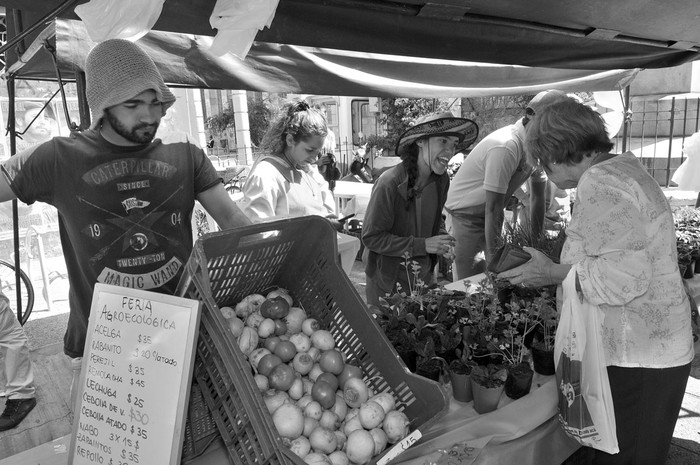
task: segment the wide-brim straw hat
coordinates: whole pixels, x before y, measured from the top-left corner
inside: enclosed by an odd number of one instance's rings
[[[454,136],[459,138],[459,143],[455,150],[457,152],[463,150],[471,145],[478,138],[478,125],[473,121],[466,118],[456,117],[450,112],[444,112],[424,116],[417,119],[413,126],[408,129],[399,137],[396,148],[396,154],[401,157],[405,155],[407,150],[410,145],[420,139],[439,136]]]

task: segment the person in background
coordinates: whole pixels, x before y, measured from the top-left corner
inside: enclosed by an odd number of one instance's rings
[[[328,184],[330,192],[334,192],[336,181],[340,179],[341,173],[337,166],[336,159],[334,153],[336,146],[336,137],[332,130],[329,127],[328,133],[325,139],[322,151],[317,160],[316,165],[320,174]]]
[[[17,146],[18,152],[50,139],[57,134],[57,123],[52,109],[49,105],[44,109],[44,103],[39,101],[23,101],[22,104],[24,111],[18,119],[17,129],[18,133]]]
[[[396,152],[403,161],[386,171],[375,181],[363,223],[362,240],[365,248],[363,258],[367,279],[366,294],[368,304],[379,305],[379,299],[396,291],[397,283],[404,292],[410,293],[416,283],[416,278],[428,285],[434,280],[433,271],[439,255],[450,255],[455,239],[444,232],[442,212],[449,184],[449,177],[446,171],[448,163],[456,151],[469,145],[476,139],[478,132],[476,124],[468,119],[454,117],[450,112],[427,115],[419,119],[398,138]],[[405,257],[419,265],[415,277],[411,265],[404,267]]]
[[[87,100],[92,114],[92,124],[89,130],[66,137],[56,137],[8,159],[0,167],[0,202],[16,198],[29,204],[39,200],[56,207],[60,216],[60,237],[70,285],[69,297],[70,313],[64,340],[64,352],[70,357],[73,370],[72,408],[75,400],[94,286],[97,282],[173,294],[193,247],[191,217],[195,200],[199,201],[223,230],[251,223],[226,193],[221,179],[204,152],[185,138],[181,141],[165,144],[159,139],[154,139],[161,120],[175,100],[150,57],[135,44],[127,40],[111,39],[97,44],[88,54],[85,67]]]
[[[374,180],[367,165],[367,159],[361,157],[357,155],[355,155],[354,159],[350,165],[350,173],[341,179],[342,181],[353,182],[368,183],[372,183]]]
[[[340,179],[341,172],[337,167],[336,159],[332,152],[327,152],[326,154],[319,156],[319,157],[316,163],[319,172],[324,179],[328,184],[330,192],[334,192],[336,181]]]
[[[678,184],[678,189],[693,191],[698,193],[695,205],[696,208],[700,207],[700,132],[696,132],[685,140],[683,146],[683,152],[686,158],[673,175],[672,181]]]
[[[498,279],[508,279],[512,284],[536,287],[562,283],[571,270],[576,270],[576,288],[589,302],[599,306],[603,314],[602,338],[614,408],[619,453],[612,455],[596,450],[593,464],[663,464],[666,460],[694,355],[689,304],[677,264],[676,241],[672,211],[663,191],[632,153],[614,154],[601,116],[589,107],[571,100],[552,103],[531,124],[525,143],[528,156],[545,170],[549,179],[562,189],[576,188],[576,197],[571,221],[567,228],[560,264],[553,263],[547,256],[533,248],[525,248],[533,257],[528,263],[498,275]]]
[[[15,428],[27,416],[36,405],[35,390],[32,367],[29,351],[27,336],[10,306],[8,298],[0,291],[0,347],[6,350],[4,359],[6,382],[4,389],[4,395],[6,399],[4,411],[0,416],[0,432]]]
[[[544,195],[545,205],[545,210],[543,228],[544,233],[549,237],[556,237],[566,226],[570,220],[571,216],[570,199],[570,190],[562,189],[558,188],[552,181],[548,180],[546,182]],[[532,213],[531,209],[528,182],[517,189],[514,196],[518,199],[519,203],[516,208],[516,212],[517,216],[516,221],[518,225],[526,230],[529,230]]]
[[[505,205],[517,188],[532,177],[530,185],[532,224],[535,231],[541,230],[544,216],[544,193],[546,177],[527,162],[524,150],[524,141],[529,122],[535,118],[542,107],[551,102],[569,98],[562,91],[542,91],[534,97],[527,106],[524,117],[518,122],[495,131],[484,138],[469,153],[452,180],[445,205],[447,213],[447,229],[455,238],[455,260],[453,266],[454,280],[464,279],[483,272],[495,249],[503,227]]]
[[[334,199],[327,182],[319,172],[316,163],[324,145],[328,131],[327,122],[322,113],[311,107],[304,100],[298,100],[286,104],[281,112],[273,122],[263,138],[261,146],[265,153],[258,158],[252,166],[242,190],[244,195],[242,206],[245,213],[255,222],[276,218],[318,215],[329,219],[337,230],[342,230],[343,224],[337,220]]]

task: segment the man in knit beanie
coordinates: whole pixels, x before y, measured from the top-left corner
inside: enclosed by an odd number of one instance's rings
[[[114,39],[100,43],[93,48],[87,58],[85,67],[86,77],[86,94],[92,117],[92,129],[100,126],[106,110],[116,105],[129,100],[145,91],[153,91],[157,100],[161,105],[161,118],[176,100],[174,96],[165,84],[159,72],[150,57],[135,44],[129,41],[120,39]]]
[[[12,157],[0,165],[0,202],[16,198],[29,204],[39,200],[58,208],[62,246],[70,283],[70,315],[64,341],[64,351],[71,359],[76,387],[85,345],[86,332],[94,285],[100,283],[173,294],[193,245],[191,221],[195,200],[199,201],[223,230],[251,223],[246,216],[229,197],[223,186],[222,180],[203,151],[185,138],[175,143],[166,143],[155,137],[161,119],[175,100],[153,62],[135,43],[113,38],[96,45],[86,59],[86,90],[93,121],[89,130],[66,137],[56,137]],[[79,390],[72,389],[73,400]]]

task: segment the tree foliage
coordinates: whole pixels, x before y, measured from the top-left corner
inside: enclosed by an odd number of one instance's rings
[[[399,136],[419,117],[432,113],[448,111],[456,99],[446,98],[386,98],[382,100],[382,109],[381,122],[386,128],[386,135],[370,138],[368,138],[368,146],[380,149],[387,149],[388,153],[392,155]]]
[[[258,147],[262,139],[270,124],[273,113],[269,99],[256,98],[249,93],[248,96],[248,113],[250,130],[251,142]]]
[[[225,109],[216,115],[208,117],[205,121],[205,127],[211,131],[211,132],[220,136],[229,128],[235,128],[235,112],[232,106],[229,104]]]

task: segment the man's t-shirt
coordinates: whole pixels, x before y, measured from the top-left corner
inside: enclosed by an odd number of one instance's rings
[[[195,196],[222,181],[202,150],[188,142],[163,144],[159,138],[149,145],[130,147],[117,146],[108,142],[94,129],[81,134],[52,139],[2,163],[2,170],[18,199],[29,204],[39,201],[53,205],[58,209],[61,241],[71,287],[69,296],[71,311],[64,341],[66,355],[74,357],[82,356],[93,289],[96,282],[173,294],[192,248],[191,218]]]
[[[507,200],[533,173],[540,180],[541,170],[536,171],[528,162],[524,150],[525,129],[521,120],[514,124],[496,130],[483,139],[467,156],[451,182],[445,206],[449,211],[456,211],[481,207],[486,203],[486,191],[494,192],[505,195]]]

